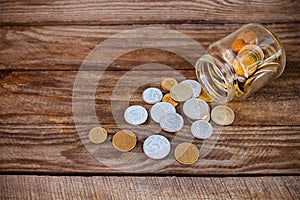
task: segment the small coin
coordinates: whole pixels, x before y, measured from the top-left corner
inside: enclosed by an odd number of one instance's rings
[[[193,122],[191,126],[191,132],[193,136],[199,139],[205,139],[209,138],[212,134],[213,133],[213,129],[210,123],[204,120],[199,120],[194,122]]]
[[[245,41],[242,39],[238,39],[236,40],[232,43],[232,47],[231,47],[234,52],[237,53],[241,50],[240,49],[246,45],[247,45]]]
[[[199,98],[209,103],[210,102],[212,102],[212,100],[203,89],[201,92],[201,93],[198,98]]]
[[[150,135],[145,141],[143,145],[143,150],[147,157],[154,159],[162,159],[166,157],[169,154],[171,147],[169,140],[165,137],[160,135]]]
[[[171,93],[168,93],[164,95],[162,99],[162,102],[167,102],[171,104],[175,107],[180,103],[178,102],[173,99],[172,98],[170,94]]]
[[[191,165],[195,163],[198,160],[199,156],[199,151],[197,147],[193,144],[191,143],[185,142],[176,146],[174,154],[174,156],[177,162],[184,165]]]
[[[184,103],[183,107],[183,111],[185,115],[189,118],[193,120],[197,120],[201,119],[206,116],[209,111],[209,107],[207,103],[203,100],[198,98],[191,98]]]
[[[164,131],[169,132],[177,132],[182,129],[184,122],[182,116],[177,113],[167,113],[167,114],[161,117],[160,120],[160,126]]]
[[[161,101],[163,95],[161,91],[157,88],[151,87],[153,88],[148,88],[143,92],[142,97],[144,101],[145,102],[149,104],[154,104]]]
[[[208,112],[203,118],[199,119],[197,120],[205,120],[205,121],[209,122],[210,120],[210,112]],[[196,120],[192,120],[194,119],[187,118],[187,120],[191,123],[195,123],[193,122],[198,121]]]
[[[100,127],[93,127],[95,128],[91,129],[88,136],[90,141],[91,142],[95,144],[99,144],[104,142],[107,138],[107,132],[104,128]]]
[[[176,85],[175,85],[171,88],[170,93],[171,97],[176,101],[182,102],[187,100],[191,98],[193,96],[193,92],[191,87],[185,84],[178,84]]]
[[[143,123],[147,120],[148,116],[148,112],[147,111],[144,107],[138,105],[134,105],[127,108],[124,113],[124,118],[127,123],[133,125],[139,125]]]
[[[191,87],[193,94],[192,98],[193,97],[198,97],[200,95],[201,91],[201,86],[199,82],[194,80],[185,80],[180,83],[182,84],[186,84]]]
[[[152,106],[151,110],[150,111],[151,118],[156,122],[159,123],[162,116],[166,115],[168,113],[175,113],[176,111],[174,106],[169,103],[165,102],[159,102]]]
[[[232,109],[228,107],[223,105],[220,105],[213,108],[211,113],[211,117],[214,122],[219,125],[229,125],[234,122],[235,115]]]
[[[243,30],[238,34],[237,39],[243,39],[246,43],[251,44],[257,44],[258,42],[258,38],[255,32],[252,31],[248,29],[245,29]]]
[[[131,150],[135,147],[137,140],[137,139],[134,133],[128,130],[121,130],[114,135],[112,139],[112,143],[115,149],[119,150],[117,151],[127,152]]]
[[[176,79],[172,78],[166,78],[162,80],[161,84],[160,84],[162,89],[167,92],[169,92],[172,87],[177,84],[177,83]]]

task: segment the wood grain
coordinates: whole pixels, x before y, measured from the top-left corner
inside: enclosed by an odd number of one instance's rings
[[[300,178],[288,176],[284,177],[227,177],[223,178],[213,177],[129,177],[125,176],[121,177],[113,177],[109,176],[97,177],[65,176],[61,177],[57,176],[0,176],[1,199],[95,199],[114,199],[118,200],[131,199],[138,199],[142,200],[153,199],[212,199],[276,199],[299,199],[300,195],[299,190],[299,184]]]
[[[150,26],[128,25],[120,25],[116,26],[2,26],[0,30],[0,70],[78,70],[80,65],[89,53],[98,45],[103,41],[118,33],[127,30]],[[189,65],[180,57],[163,51],[152,49],[143,49],[123,55],[116,61],[111,64],[108,70],[127,70],[136,65],[152,62],[156,62],[172,66],[177,69],[191,69],[194,67]],[[211,44],[231,33],[239,28],[242,24],[167,24],[158,26],[182,32],[201,44],[205,49]],[[299,65],[300,61],[298,54],[300,50],[300,27],[299,23],[293,23],[289,24],[267,24],[267,27],[275,33],[283,43],[287,56],[287,68],[300,69]],[[174,42],[174,46],[179,45]],[[111,52],[111,49],[106,50]]]
[[[263,2],[259,1],[223,1],[219,0],[215,1],[130,1],[106,1],[96,2],[91,0],[87,1],[55,1],[53,0],[45,2],[40,1],[36,2],[17,0],[19,1],[5,1],[0,4],[0,24],[15,24],[19,25],[30,24],[80,24],[84,25],[89,24],[125,24],[175,23],[185,23],[196,22],[215,23],[220,22],[224,23],[235,22],[243,23],[252,22],[270,23],[278,22],[282,23],[299,22],[299,5],[296,0],[280,1],[267,1]]]

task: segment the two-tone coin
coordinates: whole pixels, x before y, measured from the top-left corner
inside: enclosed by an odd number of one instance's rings
[[[173,86],[177,84],[177,80],[173,78],[166,78],[162,80],[160,85],[163,91],[164,90],[165,92],[169,92]]]
[[[143,101],[149,104],[154,104],[161,101],[161,100],[163,96],[162,92],[157,88],[151,87],[152,88],[148,88],[145,90],[144,91],[142,95]]]
[[[207,103],[203,100],[198,98],[191,98],[184,103],[183,108],[183,112],[186,116],[192,120],[198,120],[204,118],[209,112],[209,107]]]
[[[170,94],[171,93],[168,93],[164,95],[162,99],[162,102],[166,102],[171,104],[175,107],[180,103],[178,102],[173,99],[172,98]]]
[[[107,138],[107,132],[104,128],[100,127],[95,127],[89,131],[88,137],[90,141],[91,142],[95,144],[99,144],[104,142]]]
[[[183,125],[184,125],[184,121],[182,117],[182,116],[177,113],[167,113],[167,114],[161,117],[160,120],[160,126],[164,131],[169,132],[177,132],[182,129]]]
[[[168,113],[175,113],[176,111],[174,106],[169,103],[165,102],[159,102],[152,106],[152,107],[150,111],[150,115],[151,117],[155,122],[160,123],[160,121],[161,117],[167,114]]]
[[[143,146],[143,150],[146,155],[147,156],[152,159],[162,159],[166,157],[169,154],[171,147],[169,140],[165,137],[161,135],[151,135],[145,140]]]
[[[137,142],[137,140],[136,135],[132,132],[128,130],[121,130],[114,135],[112,139],[112,143],[115,149],[122,152],[127,152],[133,149],[135,146]]]
[[[201,91],[201,86],[199,82],[194,80],[185,80],[180,83],[181,84],[186,84],[191,87],[193,94],[192,98],[193,97],[198,97],[200,95]]]
[[[198,161],[199,155],[199,151],[197,147],[193,144],[191,143],[185,142],[176,146],[174,154],[174,156],[177,162],[184,165],[191,165]]]
[[[186,84],[180,84],[182,83],[174,85],[171,89],[170,92],[171,97],[176,101],[181,102],[183,102],[189,99],[193,96],[193,92],[191,87]]]
[[[233,123],[235,116],[235,115],[232,109],[228,107],[223,105],[220,105],[213,108],[211,114],[211,118],[216,124],[221,125],[229,125]]]
[[[138,125],[142,124],[146,121],[148,117],[148,113],[146,109],[143,107],[138,105],[134,105],[127,108],[124,113],[124,118],[127,123],[133,125]]]
[[[191,132],[193,136],[199,139],[206,139],[210,137],[212,135],[213,131],[212,125],[208,122],[204,120],[199,120],[194,122],[193,122],[191,126]]]

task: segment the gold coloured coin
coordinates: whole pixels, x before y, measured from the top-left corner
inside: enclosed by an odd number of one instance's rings
[[[127,152],[131,150],[135,147],[137,140],[136,135],[130,131],[128,130],[122,130],[118,132],[113,136],[112,143],[115,149],[119,150],[117,151]]]
[[[204,90],[202,90],[198,98],[199,98],[207,102],[212,102],[212,99],[208,96]]]
[[[172,78],[166,78],[162,80],[160,86],[161,84],[161,87],[164,91],[169,92],[173,86],[177,84],[177,83],[176,79]]]
[[[90,141],[91,142],[95,144],[100,144],[104,142],[107,138],[107,132],[104,128],[100,127],[93,127],[95,128],[91,129],[88,135],[88,137]]]
[[[228,107],[223,105],[220,105],[213,108],[211,114],[211,118],[216,124],[221,125],[229,125],[234,122],[235,115],[232,109]]]
[[[246,45],[246,42],[242,39],[239,39],[235,40],[232,44],[232,50],[236,53],[240,51],[240,49]]]
[[[186,84],[185,84],[179,83],[181,84],[177,84],[172,87],[170,91],[170,94],[173,100],[174,99],[176,101],[181,102],[185,101],[189,99],[193,96],[193,92],[191,87]]]
[[[162,99],[162,102],[167,102],[171,104],[175,107],[180,103],[178,102],[173,99],[172,98],[170,94],[171,93],[168,93],[164,95]]]
[[[245,77],[245,71],[243,67],[239,61],[240,60],[234,59],[233,63],[232,65],[234,70],[237,75]]]
[[[199,156],[199,151],[197,147],[193,144],[191,143],[185,142],[176,146],[174,154],[174,156],[177,162],[184,165],[191,165],[195,163],[198,160]]]
[[[256,33],[248,29],[245,29],[243,30],[238,34],[237,39],[243,39],[246,43],[251,44],[256,44],[258,43],[258,39]]]

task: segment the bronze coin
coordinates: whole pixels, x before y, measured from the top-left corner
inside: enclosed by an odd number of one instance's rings
[[[117,151],[127,152],[131,150],[135,147],[137,140],[136,135],[132,132],[128,130],[122,130],[118,132],[113,136],[112,143],[115,149],[119,150]]]
[[[243,39],[239,39],[235,40],[232,44],[232,50],[236,53],[238,53],[242,47],[243,47],[247,44],[246,43]]]
[[[237,39],[243,39],[246,43],[251,44],[256,44],[258,43],[258,39],[256,33],[248,29],[245,29],[243,30],[238,34]]]
[[[171,104],[175,107],[180,103],[178,102],[173,99],[172,98],[170,94],[171,93],[168,93],[164,95],[162,99],[162,102],[167,102]]]
[[[191,143],[185,142],[176,146],[174,154],[174,156],[177,162],[184,165],[191,165],[195,163],[198,160],[199,156],[199,151],[197,147],[193,144]]]
[[[162,80],[161,84],[160,84],[162,89],[167,92],[169,92],[173,86],[177,84],[177,83],[176,79],[172,78],[166,78]]]

